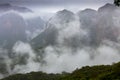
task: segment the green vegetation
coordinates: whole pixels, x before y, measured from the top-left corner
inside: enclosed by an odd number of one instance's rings
[[[20,74],[12,75],[3,79],[0,80],[120,80],[120,62],[112,65],[103,65],[90,67],[88,66],[80,68],[82,69],[77,69],[71,73],[67,73],[63,72],[62,74],[48,74],[41,72],[33,72],[25,74]]]
[[[114,4],[117,6],[120,6],[120,0],[114,0]]]

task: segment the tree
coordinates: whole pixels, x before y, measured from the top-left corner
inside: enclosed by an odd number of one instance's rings
[[[114,0],[114,4],[117,6],[120,6],[120,0]]]

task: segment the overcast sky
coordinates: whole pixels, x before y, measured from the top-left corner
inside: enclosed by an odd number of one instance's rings
[[[76,6],[79,7],[77,6],[82,7],[88,7],[86,6],[90,7],[97,6],[97,7],[101,5],[103,5],[107,3],[111,3],[114,1],[112,0],[0,0],[0,3],[11,3],[15,5],[19,5],[32,6],[47,7],[63,7],[67,8],[68,7],[72,7],[73,6],[74,7]]]
[[[37,5],[35,4],[39,5],[43,6],[42,5],[46,6],[53,5],[57,6],[58,5],[62,5],[71,4],[69,5],[73,4],[71,5],[76,4],[82,5],[85,4],[83,5],[92,4],[101,4],[109,2],[112,2],[114,0],[0,0],[0,3],[8,3],[8,2],[16,4],[22,4],[33,5]]]
[[[51,12],[51,13],[53,12],[54,13],[60,10],[65,9],[66,9],[77,12],[77,11],[87,8],[97,9],[101,6],[105,5],[107,3],[113,3],[114,0],[0,0],[1,5],[3,3],[12,3],[10,4],[15,5],[24,6],[30,8],[34,11],[36,11],[36,13],[40,13],[43,12],[47,13]]]

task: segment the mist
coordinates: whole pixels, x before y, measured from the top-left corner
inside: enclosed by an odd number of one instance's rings
[[[16,40],[10,50],[6,48],[2,47],[0,49],[0,78],[6,77],[6,76],[19,73],[28,73],[34,71],[42,71],[48,73],[54,73],[71,72],[78,68],[89,65],[90,66],[96,65],[111,64],[115,63],[120,61],[120,41],[119,43],[120,37],[120,26],[119,28],[120,22],[120,17],[119,12],[120,14],[120,8],[114,6],[114,5],[110,4],[106,4],[105,6],[100,7],[97,11],[92,9],[87,9],[80,11],[76,13],[69,11],[65,9],[56,13],[46,22],[42,22],[41,18],[38,18],[34,20],[37,23],[32,23],[34,26],[34,24],[38,25],[37,20],[39,20],[41,24],[42,23],[46,24],[45,27],[39,28],[36,25],[36,29],[34,30],[29,27],[27,27],[30,23],[29,19],[33,20],[33,18],[29,18],[25,16],[27,15],[22,14],[22,18],[16,13],[17,16],[18,23],[22,21],[23,25],[20,26],[26,27],[23,33],[27,30],[32,32],[31,33],[35,32],[35,30],[40,29],[40,32],[34,37],[32,41],[28,40],[29,41]],[[34,41],[34,38],[37,38],[40,44],[37,43],[37,41]],[[11,16],[14,12],[10,13],[9,12],[7,16]],[[29,37],[33,36],[30,33]],[[4,19],[8,19],[8,17],[6,18],[2,18]],[[20,18],[19,20],[18,18],[19,16]],[[9,36],[13,36],[12,34]],[[27,36],[27,34],[24,34],[25,35]]]

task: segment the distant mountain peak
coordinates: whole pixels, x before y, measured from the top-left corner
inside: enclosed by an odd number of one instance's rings
[[[116,6],[113,4],[108,3],[98,9],[98,11],[102,11],[106,10],[109,11],[107,10],[111,11],[116,9]]]
[[[78,14],[84,13],[82,14],[89,13],[96,13],[97,11],[93,9],[88,8],[86,9],[78,12]]]
[[[106,4],[102,7],[100,8],[115,8],[117,7],[113,4],[108,3]]]
[[[58,19],[62,22],[66,21],[64,22],[70,22],[68,21],[74,20],[75,16],[76,15],[72,12],[68,10],[64,9],[65,10],[59,11],[57,12],[55,16],[56,18],[57,19]]]
[[[74,15],[74,13],[66,9],[60,11],[59,12],[58,10],[57,15],[64,14],[65,14],[68,15],[66,14],[70,15]]]
[[[110,6],[115,6],[112,4],[108,3],[104,5],[107,6],[109,7]]]
[[[96,10],[88,8],[84,10],[82,11],[96,11]]]
[[[88,8],[86,9],[85,9],[81,11],[80,10],[77,14],[80,16],[78,17],[84,17],[82,16],[87,17],[89,16],[90,17],[96,16],[97,12],[97,11],[93,9]]]
[[[68,10],[66,10],[68,9],[64,9],[58,12],[72,12]]]

